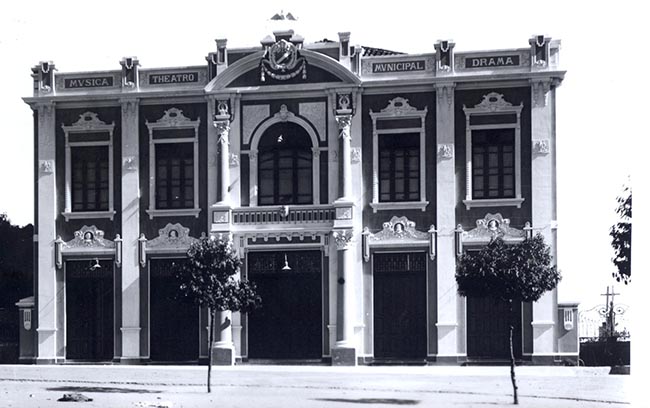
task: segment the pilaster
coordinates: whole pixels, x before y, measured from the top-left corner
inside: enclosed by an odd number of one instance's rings
[[[62,357],[63,344],[59,344],[57,333],[62,326],[62,322],[57,318],[61,295],[57,294],[57,275],[62,275],[62,270],[56,269],[54,243],[56,236],[56,216],[57,212],[55,126],[55,102],[46,102],[35,105],[38,116],[38,173],[37,244],[39,256],[37,262],[38,285],[37,290],[37,311],[38,315],[37,340],[37,362],[53,362]]]
[[[437,304],[438,316],[436,325],[438,341],[438,351],[437,358],[447,360],[455,359],[459,354],[459,325],[463,319],[459,314],[458,306],[459,300],[455,278],[456,261],[455,250],[455,232],[456,226],[455,211],[457,195],[456,191],[455,168],[454,91],[455,84],[450,82],[436,84],[436,215],[437,237],[436,265],[437,269]]]
[[[552,80],[548,78],[531,80],[531,118],[532,136],[531,169],[532,175],[531,179],[532,195],[531,199],[532,211],[532,225],[535,233],[541,233],[550,247],[554,262],[557,263],[557,253],[555,223],[556,217],[555,177],[555,155],[554,92]],[[533,361],[548,362],[549,357],[557,351],[555,328],[557,312],[557,291],[553,290],[544,294],[538,301],[533,304]]]
[[[140,268],[138,252],[140,203],[139,196],[140,187],[139,160],[139,101],[135,99],[124,99],[120,101],[122,106],[121,127],[122,173],[121,187],[122,195],[121,199],[122,219],[121,232],[123,242],[122,259],[122,279],[121,283],[122,297],[122,323],[121,327],[122,343],[122,350],[121,359],[125,362],[140,358]]]

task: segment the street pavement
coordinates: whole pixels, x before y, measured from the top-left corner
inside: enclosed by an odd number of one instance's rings
[[[54,406],[167,408],[192,407],[283,407],[313,407],[346,408],[415,406],[420,407],[512,407],[512,390],[508,367],[408,366],[363,366],[355,367],[240,365],[232,367],[212,367],[212,394],[206,391],[207,366],[39,365],[0,365],[0,407],[25,408]],[[631,402],[631,375],[608,375],[608,367],[553,367],[523,366],[516,369],[521,407],[631,407]],[[85,402],[57,402],[59,398],[68,393],[80,393],[93,400]]]

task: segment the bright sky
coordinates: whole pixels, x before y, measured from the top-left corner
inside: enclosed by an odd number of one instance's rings
[[[11,2],[0,15],[0,105],[3,115],[3,128],[0,134],[0,212],[6,212],[14,224],[33,223],[33,125],[31,111],[20,99],[32,93],[31,67],[42,60],[53,60],[59,72],[117,69],[123,56],[137,56],[143,68],[204,65],[207,53],[215,50],[214,38],[228,38],[229,47],[256,46],[266,33],[266,20],[280,10],[294,14],[301,22],[297,30],[310,43],[324,38],[337,39],[338,31],[352,31],[351,43],[413,53],[433,52],[433,44],[439,39],[454,39],[458,51],[527,47],[530,35],[543,34],[562,40],[561,67],[569,72],[557,93],[559,265],[564,277],[558,292],[560,301],[578,300],[586,310],[605,300],[600,295],[608,285],[613,284],[609,228],[615,221],[616,198],[632,171],[631,154],[636,148],[633,142],[645,128],[640,124],[649,116],[636,78],[647,76],[647,36],[642,35],[644,13],[632,2],[578,2],[551,0],[530,2],[514,1],[460,1],[446,2],[384,1],[358,2],[337,0],[311,3],[307,1],[220,1],[144,2],[117,0],[94,3],[86,1],[61,0],[56,2],[39,0],[28,2]],[[630,289],[620,284],[616,288],[625,304]]]

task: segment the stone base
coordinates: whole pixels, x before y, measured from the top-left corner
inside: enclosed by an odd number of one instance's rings
[[[120,357],[119,360],[119,364],[128,365],[139,365],[143,364],[143,362],[141,358],[137,357]]]
[[[435,362],[433,362],[433,364],[438,365],[455,365],[457,366],[467,362],[467,357],[465,356],[436,356],[435,358]]]
[[[354,348],[336,347],[338,348],[332,348],[331,352],[332,366],[357,366],[356,349]]]
[[[560,358],[553,355],[536,355],[532,354],[531,359],[532,364],[537,365],[555,365],[560,364],[561,360]]]
[[[64,359],[52,358],[42,358],[38,357],[40,358],[36,358],[35,363],[38,365],[43,364],[41,365],[46,365],[57,364],[64,361]]]
[[[235,351],[234,347],[214,347],[212,350],[212,364],[214,365],[227,366],[231,366],[235,364]]]

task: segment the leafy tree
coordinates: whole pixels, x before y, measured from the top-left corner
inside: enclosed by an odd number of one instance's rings
[[[240,311],[244,313],[251,311],[261,305],[261,298],[257,295],[254,283],[236,279],[235,275],[239,272],[241,261],[232,247],[231,241],[213,238],[201,238],[191,245],[187,252],[187,260],[174,265],[173,274],[179,285],[179,298],[193,303],[199,306],[208,308],[210,322],[207,390],[211,393],[212,344],[213,346],[216,315],[217,311]]]
[[[612,238],[612,245],[615,255],[612,261],[618,270],[611,275],[619,282],[622,280],[627,285],[631,280],[631,253],[632,221],[632,192],[630,187],[625,187],[622,195],[616,198],[618,205],[616,212],[621,220],[612,226],[609,234]]]
[[[508,316],[509,328],[510,370],[513,392],[514,404],[518,404],[517,388],[515,376],[515,363],[513,347],[513,332],[514,326],[513,315],[513,302],[531,302],[536,301],[547,291],[554,289],[557,285],[561,277],[555,265],[551,265],[552,259],[549,248],[545,243],[541,234],[537,235],[520,243],[510,245],[505,243],[502,239],[497,237],[479,251],[466,252],[461,255],[457,264],[456,277],[459,295],[469,297],[487,297],[507,302],[509,306]]]
[[[12,224],[6,213],[0,213],[0,308],[5,307],[11,307],[21,298],[32,294],[33,252],[33,227],[31,224],[21,227]]]

